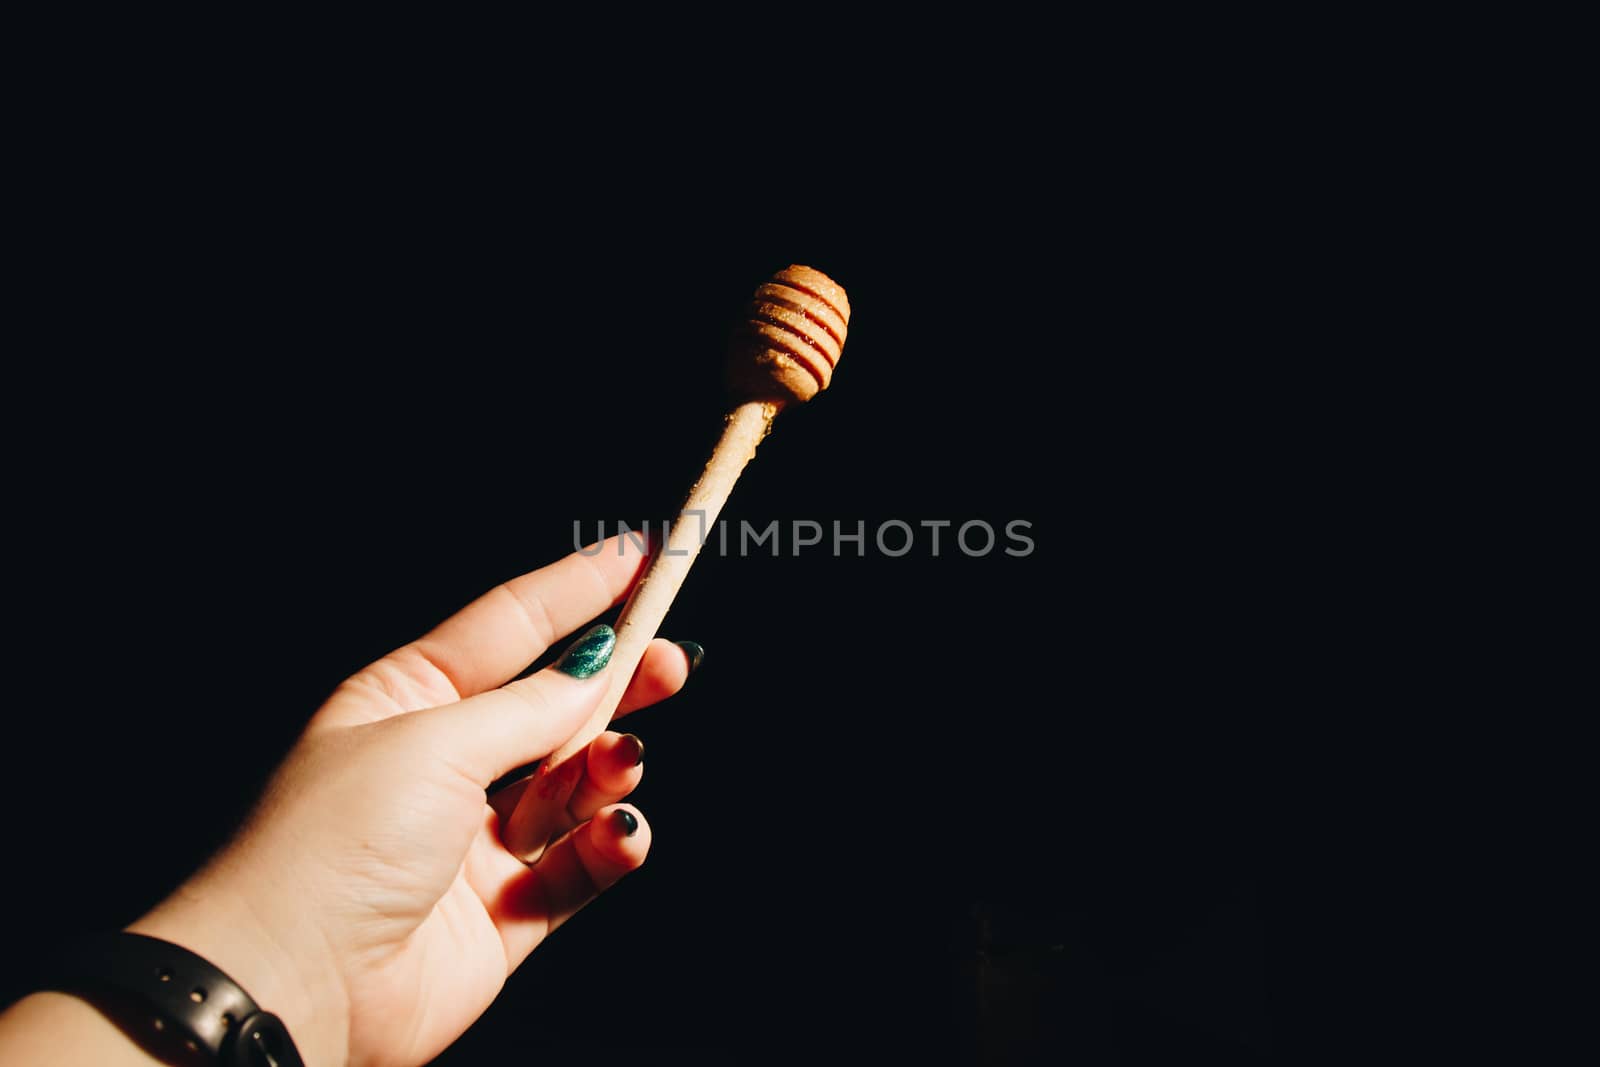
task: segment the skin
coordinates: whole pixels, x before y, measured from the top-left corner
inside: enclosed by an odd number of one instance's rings
[[[510,811],[520,784],[487,798],[491,781],[552,751],[583,724],[605,692],[609,669],[582,681],[549,669],[512,681],[545,650],[621,600],[643,566],[638,546],[612,541],[597,556],[574,555],[494,589],[427,634],[344,681],[312,719],[240,831],[204,868],[128,929],[176,942],[212,961],[285,1022],[308,1067],[420,1065],[432,1059],[483,1013],[511,973],[544,938],[592,898],[644,862],[652,836],[643,815],[622,801],[639,784],[643,765],[629,765],[635,747],[617,732],[604,733],[587,750],[587,773],[568,808],[571,831],[529,868],[505,850],[499,836],[499,811]],[[0,1016],[0,1062],[114,1066],[156,1063],[89,1004],[63,993],[28,996]],[[631,681],[618,716],[664,699],[682,687],[689,669],[683,650],[656,639]],[[633,813],[639,826],[629,837],[613,814],[620,808]]]

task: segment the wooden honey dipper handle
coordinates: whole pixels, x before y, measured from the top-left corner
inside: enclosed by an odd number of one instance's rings
[[[616,625],[617,640],[607,667],[608,689],[587,723],[544,761],[502,833],[507,848],[527,863],[537,859],[551,839],[567,828],[566,805],[584,769],[584,754],[589,744],[607,728],[634,673],[671,606],[740,475],[768,431],[779,407],[770,401],[751,401],[740,404],[728,415],[724,431],[681,510],[626,603]]]
[[[847,335],[850,307],[845,291],[826,275],[806,266],[790,265],[756,289],[729,350],[728,377],[735,396],[742,400],[727,417],[723,433],[677,518],[623,608],[616,627],[617,639],[607,669],[607,690],[588,723],[542,763],[501,832],[506,847],[525,862],[536,862],[552,839],[571,824],[566,805],[583,773],[587,746],[604,731],[737,480],[784,405],[809,400],[829,384]]]

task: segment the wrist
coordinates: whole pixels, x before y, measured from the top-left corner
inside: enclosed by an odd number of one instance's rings
[[[348,1056],[348,999],[328,945],[312,925],[288,907],[265,906],[203,874],[185,885],[149,913],[127,927],[127,931],[171,941],[203,957],[234,980],[257,1004],[281,1018],[307,1067],[342,1067]]]

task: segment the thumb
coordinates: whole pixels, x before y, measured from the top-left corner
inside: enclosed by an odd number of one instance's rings
[[[428,744],[486,788],[494,780],[516,768],[546,756],[586,723],[607,690],[605,671],[617,639],[614,630],[600,623],[574,642],[555,663],[540,672],[460,702],[413,713],[417,728],[428,737]]]

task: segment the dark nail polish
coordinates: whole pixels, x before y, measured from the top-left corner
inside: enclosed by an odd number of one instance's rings
[[[705,649],[695,641],[679,641],[674,643],[684,651],[688,658],[691,675],[699,667],[705,656]]]
[[[638,821],[634,815],[625,809],[617,809],[613,814],[613,822],[616,829],[625,836],[633,836],[638,830]]]
[[[642,762],[645,747],[643,741],[635,735],[631,734],[623,735],[621,748],[628,762],[629,767],[635,766]]]
[[[610,625],[597,624],[570,646],[553,665],[555,669],[578,679],[588,679],[605,668],[611,657],[616,641],[616,634]]]

